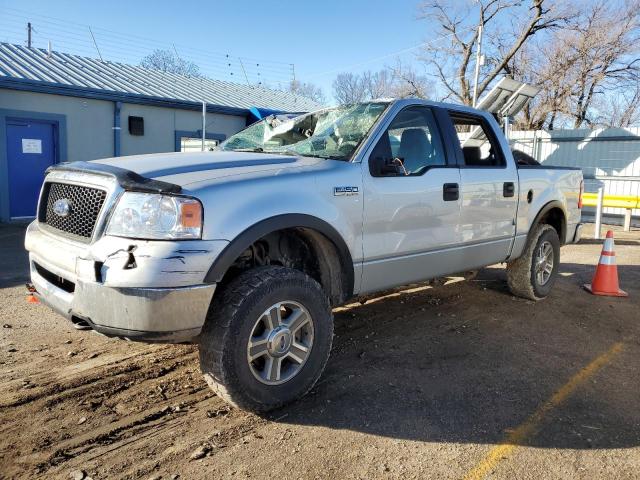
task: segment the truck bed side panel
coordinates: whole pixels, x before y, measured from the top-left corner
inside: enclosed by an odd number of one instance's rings
[[[519,204],[516,226],[516,236],[512,252],[511,258],[517,258],[521,253],[526,242],[527,235],[537,215],[544,206],[553,201],[559,202],[567,220],[567,235],[572,235],[575,230],[575,225],[580,222],[581,213],[578,207],[580,183],[582,179],[582,175],[579,169],[533,167],[535,168],[519,168],[518,172],[520,181]],[[565,238],[560,241],[564,243],[572,239]],[[532,198],[530,204],[528,198],[530,191]]]

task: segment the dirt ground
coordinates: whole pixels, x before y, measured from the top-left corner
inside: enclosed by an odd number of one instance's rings
[[[602,244],[591,240],[562,249],[561,276],[550,298],[535,304],[509,295],[502,266],[482,270],[475,280],[436,287],[419,287],[376,298],[365,304],[352,304],[335,311],[336,335],[327,370],[309,395],[296,404],[261,417],[228,407],[207,388],[199,373],[196,347],[185,345],[151,345],[131,343],[73,329],[71,324],[42,306],[25,302],[26,258],[21,246],[23,229],[15,226],[0,227],[0,467],[0,478],[182,478],[275,478],[279,479],[464,478],[537,479],[568,478],[640,478],[640,231],[624,233],[616,229],[617,255],[621,284],[631,295],[626,299],[593,297],[580,288],[591,278]]]

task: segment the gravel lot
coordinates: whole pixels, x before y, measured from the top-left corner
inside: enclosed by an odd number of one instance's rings
[[[335,310],[336,338],[327,370],[311,394],[296,404],[262,417],[229,408],[207,388],[199,373],[196,348],[188,345],[150,345],[131,343],[77,330],[45,307],[25,302],[26,256],[22,248],[23,227],[0,227],[0,410],[0,478],[127,478],[311,478],[423,478],[453,479],[640,478],[640,231],[625,233],[616,229],[617,255],[621,284],[631,295],[626,299],[589,296],[580,286],[591,278],[602,244],[588,240],[562,249],[561,276],[551,296],[538,304],[513,297],[507,292],[504,269],[498,266],[482,270],[475,280],[432,287],[418,286]]]

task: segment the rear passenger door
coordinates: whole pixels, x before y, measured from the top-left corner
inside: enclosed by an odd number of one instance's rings
[[[461,161],[460,170],[460,183],[461,202],[460,225],[461,244],[465,246],[463,252],[465,263],[469,269],[500,262],[506,259],[510,251],[515,232],[515,221],[517,212],[518,184],[517,168],[513,162],[508,162],[503,152],[503,148],[509,148],[505,143],[501,144],[494,132],[493,128],[499,128],[496,122],[491,122],[482,116],[456,112],[449,112],[458,138],[456,148],[460,148],[456,154]]]
[[[457,245],[459,239],[457,231],[460,208],[458,187],[460,179],[458,166],[450,163],[450,142],[444,142],[439,127],[441,115],[448,122],[446,111],[422,105],[411,105],[400,110],[374,142],[374,146],[362,163],[364,198],[363,237],[363,265],[362,292],[379,290],[437,276],[451,268],[450,247]]]

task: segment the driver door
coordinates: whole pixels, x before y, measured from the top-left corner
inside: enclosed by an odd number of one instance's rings
[[[460,173],[453,158],[448,159],[433,108],[421,105],[412,105],[404,108],[397,114],[377,141],[367,161],[362,162],[364,197],[363,237],[363,267],[362,292],[375,291],[455,272],[454,248],[460,239],[458,232],[460,212],[460,199],[459,195]]]

